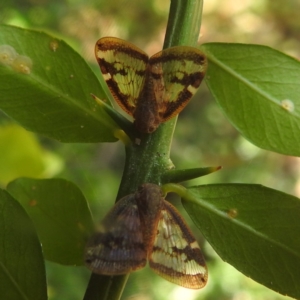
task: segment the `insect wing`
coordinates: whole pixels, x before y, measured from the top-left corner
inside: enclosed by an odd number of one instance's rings
[[[101,223],[97,232],[90,239],[87,245],[85,253],[85,262],[88,268],[92,270],[92,272],[105,275],[119,275],[128,273],[139,269],[145,266],[147,257],[146,251],[144,245],[139,215],[134,195],[131,194],[119,200]]]
[[[149,265],[157,274],[174,283],[187,288],[198,289],[204,287],[207,281],[207,268],[199,246],[187,225],[174,207],[166,201],[164,201],[164,208],[162,209],[160,218],[157,229],[157,233],[149,259]]]
[[[177,46],[162,51],[151,57],[149,61],[150,69],[150,77],[153,82],[154,94],[159,107],[159,114],[161,118],[161,122],[164,122],[178,114],[185,107],[200,85],[204,77],[207,67],[207,59],[203,52],[195,48],[186,46]]]
[[[104,78],[113,96],[116,101],[124,111],[131,115],[133,115],[136,105],[138,99],[145,83],[145,77],[148,60],[148,55],[140,49],[134,45],[121,39],[110,37],[106,37],[98,40],[95,46],[95,55]]]

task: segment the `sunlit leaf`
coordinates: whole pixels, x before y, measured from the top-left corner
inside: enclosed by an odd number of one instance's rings
[[[300,203],[299,199],[284,193],[258,185],[234,184],[222,184],[193,187],[188,189],[188,201],[183,201],[183,205],[195,223],[208,241],[222,258],[247,276],[268,287],[273,290],[300,299],[300,287],[298,283],[300,276],[300,239],[297,238],[300,228],[299,218],[300,214]]]
[[[243,136],[256,145],[262,148],[289,155],[300,156],[300,137],[299,133],[300,125],[300,62],[295,59],[275,50],[265,46],[255,45],[211,43],[203,45],[203,49],[209,61],[206,79],[208,86],[217,101],[235,127],[240,131]]]
[[[93,223],[87,203],[82,193],[75,185],[68,181],[61,179],[36,180],[36,179],[21,178],[16,180],[9,184],[7,188],[10,194],[19,201],[33,221],[42,244],[45,258],[55,262],[67,265],[83,265],[83,253],[87,238],[93,229]]]
[[[45,269],[41,246],[32,222],[24,210],[17,201],[10,196],[6,191],[0,190],[0,279],[0,298],[4,300],[29,300],[33,299],[38,300],[43,300],[47,299],[47,295]]]
[[[117,140],[114,135],[119,127],[104,110],[103,106],[99,106],[91,96],[91,92],[103,100],[105,95],[95,75],[83,59],[70,47],[63,41],[43,33],[9,26],[0,25],[0,108],[27,129],[56,139],[63,142],[112,142]],[[14,51],[18,53],[16,57]],[[10,52],[11,48],[15,50]]]

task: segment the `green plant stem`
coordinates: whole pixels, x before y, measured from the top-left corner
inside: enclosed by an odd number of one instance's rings
[[[220,170],[222,168],[219,166],[217,167],[196,168],[188,169],[183,169],[179,170],[173,169],[168,171],[163,174],[162,178],[162,182],[163,184],[170,183],[177,183],[188,180],[196,178],[207,175],[213,172]]]
[[[168,23],[166,33],[164,44],[164,48],[181,45],[196,46],[198,41],[200,31],[202,16],[203,0],[172,0],[171,3]]]
[[[162,174],[173,166],[170,160],[170,148],[176,121],[176,117],[170,121],[161,125],[153,134],[147,135],[136,134],[136,138],[134,142],[126,147],[126,161],[120,188],[118,193],[117,200],[124,196],[134,192],[140,184],[148,182],[160,184]],[[203,0],[172,0],[171,3],[164,48],[180,45],[185,45],[196,46],[200,30],[202,13]],[[113,300],[121,299],[122,292],[129,275],[110,277],[92,274],[86,293],[84,300],[102,300],[106,299]]]
[[[174,166],[170,160],[170,149],[174,130],[176,123],[176,117],[166,123],[162,124],[154,133],[149,135],[137,136],[137,141],[126,148],[126,161],[122,179],[117,199],[135,191],[140,184],[148,182],[160,184],[162,175],[166,170],[170,169]],[[165,39],[164,48],[180,45],[188,45],[192,46],[197,44],[201,23],[203,0],[171,0],[170,11]]]
[[[108,276],[100,275],[92,273],[87,289],[84,296],[84,300],[119,300],[121,297],[129,275],[119,276]]]

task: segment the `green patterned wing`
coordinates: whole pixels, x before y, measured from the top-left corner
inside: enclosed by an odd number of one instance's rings
[[[147,63],[148,63],[148,55],[136,46],[126,41],[112,37],[105,37],[98,40],[95,46],[95,55],[101,70],[103,76],[113,96],[116,101],[124,111],[131,115],[133,115],[138,100],[145,83]]]
[[[195,48],[186,46],[177,46],[161,51],[150,58],[149,62],[150,68],[150,77],[153,81],[155,100],[158,104],[158,112],[161,118],[161,122],[164,122],[180,113],[195,93],[203,80],[207,67],[207,59],[203,52]]]

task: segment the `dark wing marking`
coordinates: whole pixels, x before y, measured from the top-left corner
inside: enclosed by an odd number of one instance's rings
[[[162,196],[162,192],[161,187],[155,184],[149,183],[145,183],[139,186],[135,194],[135,197],[138,208],[144,240],[145,247],[147,250],[147,252],[152,251],[153,242],[156,236],[157,230],[157,225],[161,214],[161,210],[164,205],[164,199]]]
[[[158,112],[161,118],[161,122],[164,122],[178,114],[185,107],[200,85],[204,77],[207,67],[207,60],[203,52],[195,48],[186,46],[177,46],[161,51],[150,58],[149,63],[150,74],[149,76],[153,83],[155,98],[158,104]]]
[[[207,268],[199,246],[187,225],[174,207],[164,200],[164,207],[161,211],[161,215],[158,224],[156,237],[154,241],[152,252],[150,250],[149,264],[152,269],[158,274],[169,281],[187,288],[196,289],[202,288],[207,283]]]
[[[105,275],[116,275],[125,274],[139,269],[145,266],[147,256],[142,233],[139,214],[136,203],[134,193],[119,200],[100,224],[98,232],[91,237],[87,245],[85,253],[85,262],[88,268],[92,270],[92,272]]]
[[[145,77],[148,60],[148,55],[142,51],[142,50],[130,43],[120,39],[111,37],[106,37],[98,40],[95,46],[95,55],[104,78],[113,96],[116,101],[124,111],[131,115],[133,115],[136,105],[138,99],[145,83]]]

